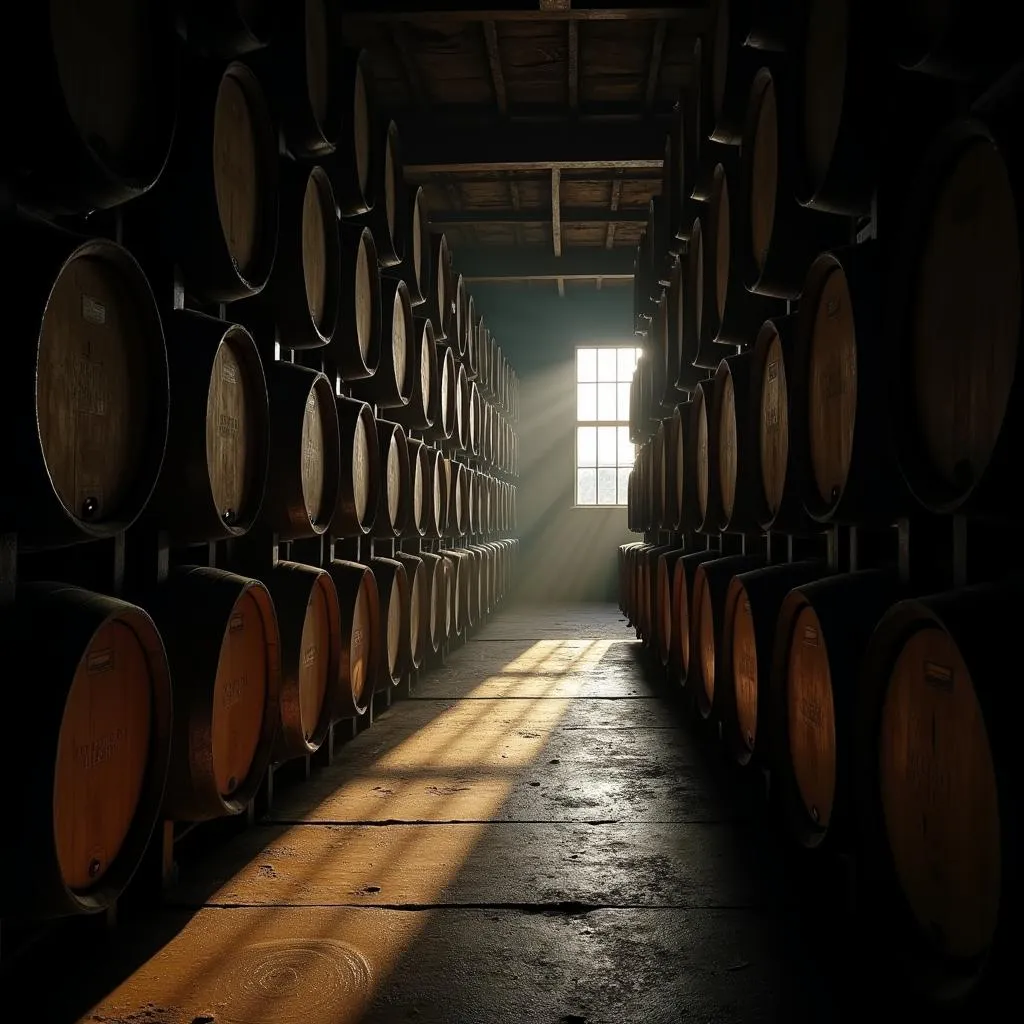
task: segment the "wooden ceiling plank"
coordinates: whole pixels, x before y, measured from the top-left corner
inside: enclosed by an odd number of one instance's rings
[[[610,208],[609,212],[613,214],[619,210],[619,205],[622,187],[622,178],[613,181],[611,188]],[[609,220],[605,243],[606,250],[611,250],[614,246],[616,223],[614,220]]]
[[[551,224],[554,256],[559,257],[562,253],[560,195],[561,171],[558,167],[552,169],[551,178],[551,189],[552,209]]]

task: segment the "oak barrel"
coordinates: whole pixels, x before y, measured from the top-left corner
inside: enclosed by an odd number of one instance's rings
[[[410,343],[408,355],[411,366],[412,388],[408,404],[403,407],[395,408],[392,414],[397,422],[408,428],[422,431],[432,427],[434,414],[439,411],[440,402],[438,372],[438,353],[434,338],[432,323],[429,319],[414,318],[414,328]]]
[[[451,346],[457,348],[457,340],[454,336],[454,310],[455,304],[454,283],[452,279],[451,258],[446,236],[442,233],[431,236],[431,269],[432,277],[427,306],[428,315],[434,326],[435,338],[437,342],[448,341]]]
[[[340,440],[338,415],[333,389],[326,375],[295,364],[276,361],[265,366],[269,393],[270,427],[270,450],[267,483],[258,521],[278,534],[280,541],[323,534],[328,528],[338,503],[340,467]]]
[[[412,536],[422,536],[426,533],[427,525],[436,510],[436,504],[430,476],[431,466],[428,447],[421,441],[409,438],[407,442],[410,470],[410,513],[405,532]]]
[[[375,692],[388,689],[399,684],[409,670],[409,659],[408,646],[411,597],[408,575],[402,562],[388,558],[375,557],[370,559],[369,565],[375,576],[380,597],[380,645],[381,655],[374,687]]]
[[[432,280],[431,262],[432,254],[428,204],[424,186],[417,186],[406,203],[406,219],[402,229],[405,233],[404,250],[405,254],[400,272],[408,286],[413,307],[428,305],[421,313],[429,317],[429,297]]]
[[[112,536],[133,524],[150,498],[161,466],[168,429],[168,368],[163,329],[152,291],[140,267],[123,247],[104,239],[87,240],[60,231],[18,220],[4,228],[8,246],[18,257],[8,265],[1,289],[7,314],[8,346],[1,417],[6,430],[4,465],[6,485],[0,499],[0,522],[6,530],[18,531],[18,547],[29,550]]]
[[[221,71],[221,66],[197,68],[186,76],[188,87],[183,98],[183,122],[172,151],[174,201],[165,205],[164,214],[175,261],[181,268],[186,293],[205,303],[233,302],[259,293],[269,280],[275,261],[278,231],[278,139],[271,111],[258,78],[246,64],[234,60]]]
[[[894,289],[893,338],[898,356],[892,401],[900,466],[913,494],[928,510],[1020,518],[1017,493],[1024,381],[1019,355],[1024,328],[1024,188],[1021,177],[1024,154],[1018,131],[1024,104],[1024,73],[1014,91],[976,109],[977,119],[954,121],[934,141],[920,165],[906,211]]]
[[[43,918],[101,911],[110,907],[134,875],[146,849],[159,812],[166,777],[171,736],[171,683],[163,644],[150,615],[132,604],[59,583],[21,585],[14,604],[0,611],[0,633],[6,650],[17,651],[45,624],[48,641],[32,645],[33,667],[43,685],[11,686],[7,695],[7,714],[32,728],[9,730],[6,754],[26,772],[23,781],[8,792],[8,808],[22,841],[3,844],[0,861],[16,884],[4,886],[0,901],[4,918]]]
[[[430,414],[431,426],[424,431],[424,437],[434,441],[446,441],[452,438],[456,428],[456,416],[458,397],[457,388],[458,384],[457,367],[452,350],[446,345],[435,345],[435,357],[438,368],[436,386],[433,393]]]
[[[334,182],[336,198],[340,215],[348,217],[364,214],[372,208],[374,200],[370,177],[371,161],[371,128],[375,115],[373,100],[373,75],[368,51],[354,48],[343,48],[339,50],[338,63],[340,68],[339,101],[342,111],[343,130],[333,155],[325,162]]]
[[[187,566],[173,569],[166,581],[141,598],[162,636],[173,681],[173,734],[167,782],[162,808],[163,818],[174,821],[199,821],[242,813],[263,781],[279,725],[281,654],[277,614],[268,589],[259,581],[214,568]]]
[[[422,666],[426,657],[429,637],[435,628],[431,618],[435,614],[432,602],[432,591],[429,574],[422,559],[416,555],[399,551],[394,556],[405,568],[409,589],[409,612],[407,620],[406,648],[405,655],[410,669],[415,670]]]
[[[53,213],[84,214],[98,208],[111,208],[149,191],[164,171],[175,130],[177,107],[175,38],[169,10],[144,0],[104,0],[86,6],[74,0],[53,0],[49,2],[14,5],[4,11],[12,79],[5,83],[4,121],[6,138],[0,170],[26,205]]]
[[[460,636],[465,628],[462,615],[461,595],[464,585],[462,578],[462,557],[447,549],[440,548],[438,554],[445,559],[446,570],[448,605],[446,615],[446,634],[448,638]]]
[[[422,550],[418,555],[422,561],[429,580],[430,601],[431,613],[428,619],[427,644],[427,656],[441,651],[450,631],[450,611],[448,590],[449,584],[449,569],[443,556]]]
[[[171,397],[168,444],[157,485],[144,517],[166,532],[172,544],[192,544],[229,538],[245,533],[256,519],[263,501],[269,465],[269,412],[267,382],[255,342],[244,328],[193,311],[177,310],[166,316]]]
[[[729,582],[724,613],[719,684],[732,690],[723,738],[738,763],[745,766],[754,759],[765,768],[772,765],[772,733],[770,688],[777,620],[783,600],[794,587],[822,577],[827,573],[827,566],[819,561],[809,560],[762,567],[738,574]]]
[[[400,408],[407,405],[414,389],[414,380],[420,370],[418,363],[411,357],[415,351],[416,329],[408,289],[404,281],[397,278],[382,278],[381,285],[382,326],[379,363],[374,375],[353,382],[353,393],[383,408]]]
[[[771,681],[771,746],[785,824],[795,841],[805,848],[849,847],[855,823],[853,776],[858,677],[869,638],[882,615],[903,594],[895,571],[880,569],[830,576],[794,588],[783,601],[777,621]]]
[[[339,425],[340,473],[337,502],[331,522],[331,534],[337,537],[355,537],[368,533],[372,528],[376,516],[381,479],[381,466],[377,424],[370,406],[355,399],[337,397],[336,403]]]
[[[458,449],[465,451],[469,449],[471,434],[472,402],[471,386],[463,364],[459,362],[456,374],[456,386],[457,396],[455,422],[455,431],[453,435],[453,441]]]
[[[758,441],[757,423],[751,401],[753,383],[754,353],[749,350],[722,360],[714,378],[712,408],[718,421],[713,433],[718,447],[716,482],[719,491],[720,525],[723,532],[755,534],[760,532],[758,521],[760,480],[757,474],[757,462],[755,451]]]
[[[340,230],[341,254],[341,317],[338,330],[327,356],[345,382],[361,381],[374,375],[382,361],[382,324],[384,317],[381,281],[373,235],[369,229],[342,223]]]
[[[381,482],[377,494],[376,513],[371,533],[374,537],[388,539],[400,536],[409,526],[412,513],[412,481],[408,442],[405,431],[398,423],[377,419],[378,454],[381,472]]]
[[[469,523],[469,482],[467,466],[451,459],[448,464],[450,469],[449,478],[449,507],[448,536],[463,536],[468,531]]]
[[[364,218],[373,233],[377,248],[378,264],[382,268],[397,268],[404,261],[407,239],[406,228],[408,195],[405,187],[398,128],[394,121],[380,123],[371,135],[369,186],[373,196],[373,205]]]
[[[717,484],[719,466],[718,425],[714,403],[714,379],[701,381],[695,389],[689,407],[690,418],[689,433],[690,448],[688,452],[694,468],[696,511],[695,527],[699,532],[714,533],[718,531],[722,515],[720,490]]]
[[[380,635],[380,599],[375,576],[369,567],[360,563],[333,558],[326,566],[337,592],[340,616],[340,653],[339,664],[341,685],[338,694],[338,701],[332,712],[334,720],[349,719],[363,715],[369,708],[381,658]]]
[[[656,625],[658,653],[663,666],[669,667],[675,647],[673,633],[675,626],[673,611],[673,582],[676,562],[689,551],[683,547],[679,547],[659,555],[656,572]]]

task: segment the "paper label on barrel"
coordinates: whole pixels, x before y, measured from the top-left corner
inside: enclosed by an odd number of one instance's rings
[[[114,648],[106,648],[101,650],[89,652],[86,659],[86,668],[89,675],[112,670],[115,666]]]
[[[952,690],[954,686],[954,674],[951,667],[937,664],[926,660],[923,665],[925,682],[931,685],[943,689]]]
[[[81,298],[81,306],[83,319],[92,324],[99,326],[105,325],[106,321],[106,310],[105,305],[89,295],[83,294]]]

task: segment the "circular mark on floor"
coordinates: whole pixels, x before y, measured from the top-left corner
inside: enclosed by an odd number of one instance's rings
[[[310,1024],[319,1020],[339,1020],[359,997],[369,994],[372,984],[372,973],[369,963],[356,949],[336,940],[311,938],[253,943],[242,948],[225,964],[218,992],[220,1006],[216,1018],[219,1024]]]

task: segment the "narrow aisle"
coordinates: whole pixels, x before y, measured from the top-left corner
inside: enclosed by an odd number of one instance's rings
[[[744,844],[734,818],[672,706],[645,683],[634,636],[612,605],[507,612],[451,657],[450,663],[343,749],[335,765],[281,795],[272,820],[248,829],[204,862],[196,877],[185,877],[169,896],[164,923],[179,933],[82,1020],[107,1024],[329,1024],[412,1021],[435,1024],[607,1024],[709,1021],[745,1024],[831,1020],[788,931],[789,906],[758,852]]]

